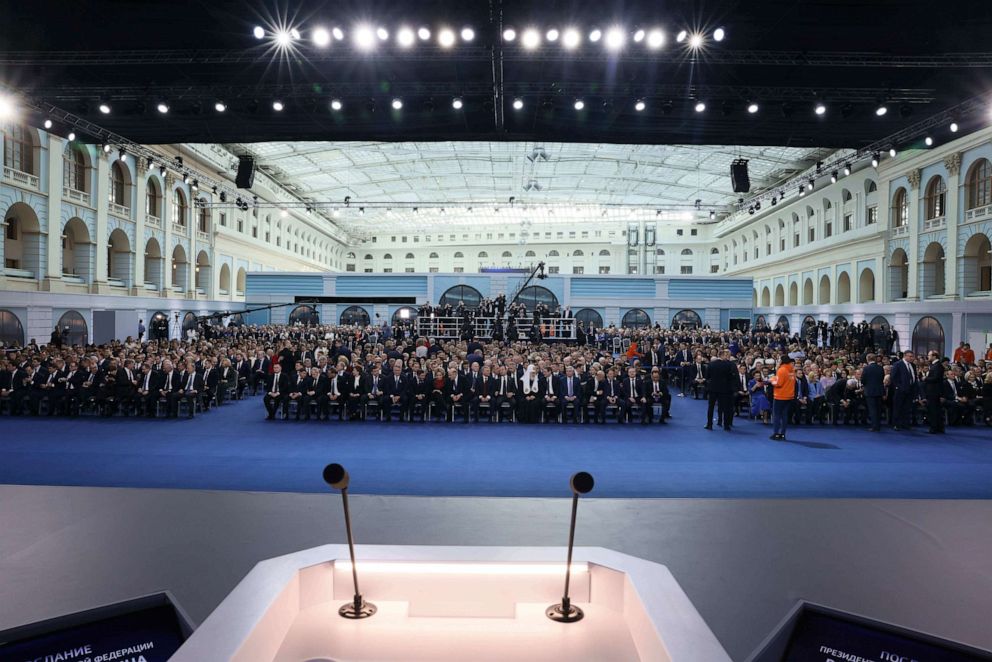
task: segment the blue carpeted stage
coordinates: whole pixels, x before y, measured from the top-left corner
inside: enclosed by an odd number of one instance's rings
[[[733,432],[703,431],[704,403],[675,397],[672,419],[667,426],[616,425],[408,424],[265,421],[260,397],[222,406],[194,420],[1,418],[0,429],[0,483],[81,486],[108,486],[299,492],[323,492],[320,469],[331,460],[344,464],[352,475],[354,493],[402,495],[525,496],[564,496],[568,477],[575,470],[590,470],[598,480],[593,497],[765,498],[769,497],[962,498],[992,498],[992,429],[985,426],[953,429],[944,437],[930,436],[921,427],[908,435],[887,430],[876,435],[855,427],[799,427],[791,430],[788,443],[769,441],[770,427],[740,418]]]

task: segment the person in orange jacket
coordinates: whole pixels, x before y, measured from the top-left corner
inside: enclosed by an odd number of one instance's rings
[[[771,380],[773,387],[772,419],[773,427],[773,433],[769,439],[784,441],[786,432],[787,423],[791,414],[791,409],[795,399],[796,387],[795,369],[793,359],[787,355],[782,355],[780,365],[775,375]]]

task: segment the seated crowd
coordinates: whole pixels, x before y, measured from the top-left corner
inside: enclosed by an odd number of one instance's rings
[[[16,415],[191,416],[228,400],[261,393],[268,419],[411,420],[554,422],[664,422],[670,415],[671,396],[702,398],[727,397],[737,415],[767,420],[772,398],[770,382],[783,355],[795,360],[796,389],[790,418],[793,424],[869,425],[876,429],[882,416],[891,426],[908,427],[925,421],[932,429],[992,420],[992,348],[980,359],[963,343],[952,360],[936,355],[921,357],[875,346],[871,334],[847,333],[841,343],[832,335],[802,337],[779,330],[718,331],[709,329],[609,328],[592,330],[576,342],[491,341],[482,339],[434,339],[381,326],[233,326],[199,339],[139,342],[133,339],[89,347],[38,346],[6,350],[0,369],[0,411]],[[736,365],[737,377],[731,393],[713,394],[708,364],[719,357]],[[881,368],[880,378],[862,381],[862,372],[872,363]]]

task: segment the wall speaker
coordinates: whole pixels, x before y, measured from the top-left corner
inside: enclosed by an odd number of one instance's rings
[[[241,189],[250,189],[253,184],[255,168],[254,163],[254,159],[250,157],[242,156],[239,160],[238,168],[236,178],[236,186]]]
[[[750,189],[750,183],[748,171],[748,159],[735,159],[731,165],[731,173],[733,192],[738,193],[748,193]]]

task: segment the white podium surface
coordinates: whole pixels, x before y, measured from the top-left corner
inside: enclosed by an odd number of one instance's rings
[[[629,660],[726,662],[731,660],[665,566],[603,548],[578,547],[574,550],[570,597],[586,614],[582,621],[561,624],[545,617],[545,608],[562,600],[566,551],[564,547],[355,546],[361,595],[379,609],[371,618],[352,620],[339,617],[337,608],[353,599],[352,577],[347,545],[327,545],[263,561],[246,576],[171,659],[176,662],[202,662],[206,660],[318,662],[417,660],[533,660],[617,662]]]

